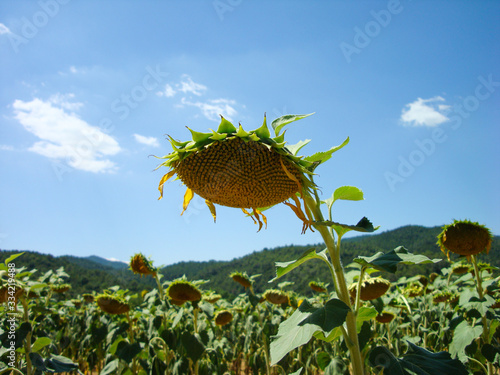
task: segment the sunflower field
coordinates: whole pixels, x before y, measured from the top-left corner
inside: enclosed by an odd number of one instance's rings
[[[302,231],[318,231],[324,240],[324,249],[311,248],[296,259],[275,262],[276,275],[273,281],[298,272],[304,263],[319,260],[332,276],[327,280],[311,280],[309,286],[315,297],[307,298],[294,291],[292,282],[285,281],[261,293],[254,292],[253,284],[258,275],[248,275],[243,268],[227,275],[241,290],[235,299],[224,299],[217,291],[206,287],[207,280],[190,280],[185,277],[166,281],[150,259],[139,253],[130,259],[130,271],[154,280],[156,286],[137,294],[116,286],[103,286],[102,292],[85,294],[72,299],[66,298],[72,282],[62,268],[39,275],[36,270],[16,266],[24,253],[13,254],[0,265],[0,373],[33,375],[49,373],[84,374],[274,374],[346,374],[433,375],[500,374],[500,282],[499,267],[481,262],[481,255],[491,250],[492,235],[485,226],[468,220],[456,221],[444,227],[436,240],[451,266],[428,275],[394,277],[400,264],[408,266],[436,263],[442,261],[409,252],[404,246],[367,256],[357,256],[348,264],[341,264],[342,236],[349,231],[372,232],[377,229],[366,217],[351,225],[334,221],[332,207],[337,200],[363,200],[362,190],[351,186],[338,187],[328,199],[321,199],[314,180],[315,170],[348,143],[348,139],[338,146],[307,157],[298,156],[298,152],[307,142],[285,146],[283,127],[309,115],[287,115],[272,121],[273,139],[265,121],[261,127],[248,132],[222,118],[218,131],[201,133],[191,130],[192,140],[182,142],[170,139],[173,150],[160,166],[170,169],[159,181],[160,198],[164,195],[165,183],[175,175],[185,184],[184,211],[195,193],[204,198],[215,221],[216,204],[238,208],[262,229],[267,225],[266,208],[285,203],[302,224]]]

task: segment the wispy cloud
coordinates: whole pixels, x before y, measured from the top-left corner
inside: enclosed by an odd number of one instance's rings
[[[137,134],[133,134],[134,137],[137,142],[143,144],[154,147],[159,147],[159,142],[157,138],[153,137],[149,137]]]
[[[9,28],[5,25],[2,23],[0,23],[0,35],[5,34],[10,34],[11,32]]]
[[[181,102],[183,105],[187,105],[196,107],[200,109],[202,113],[207,119],[215,121],[220,121],[220,114],[223,114],[226,118],[230,119],[238,113],[233,106],[237,103],[233,100],[223,99],[218,99],[208,100],[205,102],[197,101],[199,102],[191,102],[183,98]]]
[[[436,96],[428,99],[419,98],[415,101],[406,105],[402,112],[400,120],[404,125],[411,126],[425,126],[432,127],[437,126],[449,120],[446,114],[450,109],[450,105],[438,104],[446,100],[440,96]]]
[[[45,101],[37,98],[30,101],[15,100],[13,104],[14,116],[25,129],[40,139],[31,146],[28,150],[52,159],[66,161],[69,166],[80,170],[96,173],[112,172],[116,170],[116,164],[105,157],[117,154],[121,149],[117,141],[98,127],[92,125],[81,119],[73,112],[82,107],[81,103],[73,103],[68,100],[74,96],[57,94]]]
[[[4,144],[0,145],[0,150],[7,151],[13,151],[14,149],[14,147],[9,145],[2,145]]]
[[[236,109],[237,104],[235,100],[222,98],[214,99],[204,99],[203,97],[208,90],[208,87],[202,84],[194,82],[190,76],[186,74],[181,76],[180,82],[174,83],[175,82],[167,83],[162,91],[157,92],[157,95],[163,97],[172,98],[176,96],[180,96],[180,101],[176,101],[175,107],[179,107],[190,106],[198,108],[203,116],[212,121],[219,121],[220,119],[219,115],[221,114],[229,120],[238,113]]]

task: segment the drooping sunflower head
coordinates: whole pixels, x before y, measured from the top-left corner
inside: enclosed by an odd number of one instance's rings
[[[177,305],[181,305],[186,302],[195,302],[201,300],[202,294],[200,290],[192,283],[188,281],[184,280],[176,280],[170,284],[167,290],[167,295],[171,298],[171,302]]]
[[[471,269],[470,265],[463,263],[457,263],[452,266],[451,272],[455,274],[459,275],[467,273]]]
[[[93,295],[88,293],[84,293],[82,296],[84,300],[86,303],[90,303],[94,302],[94,297]]]
[[[130,311],[130,305],[124,300],[120,297],[108,294],[99,294],[95,299],[96,302],[100,309],[105,312],[111,314],[124,314]]]
[[[380,297],[385,294],[392,284],[387,280],[380,277],[375,278],[370,278],[363,281],[361,285],[360,299],[364,301],[374,300]],[[349,291],[352,299],[356,299],[357,289],[357,283],[354,283],[350,286]]]
[[[223,326],[228,324],[232,321],[233,317],[233,315],[230,311],[226,310],[220,310],[222,311],[218,311],[215,315],[215,324],[219,326]]]
[[[230,276],[233,280],[241,285],[246,289],[251,288],[253,284],[253,280],[245,273],[238,272],[234,272],[230,274]]]
[[[267,225],[267,218],[262,214],[262,210],[283,202],[288,205],[303,222],[303,232],[312,226],[312,220],[307,210],[302,212],[299,197],[316,189],[311,177],[316,166],[331,157],[332,153],[340,147],[305,158],[295,155],[307,142],[294,146],[285,147],[284,132],[280,134],[281,128],[290,123],[309,115],[286,115],[272,122],[276,137],[272,138],[265,117],[261,128],[248,132],[243,129],[241,125],[237,128],[222,116],[218,129],[209,133],[196,132],[190,129],[192,140],[184,142],[179,142],[170,137],[173,152],[163,157],[164,161],[159,167],[164,166],[171,170],[163,176],[158,185],[162,199],[164,183],[175,174],[187,186],[183,206],[183,213],[193,196],[197,194],[204,199],[215,221],[216,211],[214,204],[242,209],[244,213],[250,216],[262,228],[263,222]],[[286,202],[291,198],[295,203]]]
[[[214,304],[222,298],[222,296],[212,291],[209,292],[204,295],[203,296],[203,300],[204,300],[211,304]]]
[[[157,271],[155,267],[154,268],[152,264],[142,253],[138,253],[133,255],[130,262],[130,269],[136,274],[140,274],[141,276],[146,275],[150,275],[154,276]]]
[[[383,311],[382,313],[378,314],[375,318],[377,322],[386,324],[391,322],[395,317],[395,314],[391,312]]]
[[[70,284],[55,284],[50,286],[53,292],[61,294],[62,293],[64,293],[72,288]]]
[[[312,281],[310,282],[309,283],[309,287],[313,290],[319,293],[327,293],[327,289],[324,283],[320,282]]]
[[[280,305],[284,304],[288,304],[289,300],[287,293],[283,291],[274,289],[269,289],[271,290],[266,290],[264,294],[263,293],[263,298],[267,301],[273,304]]]
[[[433,303],[438,304],[436,303],[447,302],[452,297],[452,293],[448,291],[440,291],[442,292],[435,293],[432,298],[433,299]]]
[[[470,260],[471,255],[479,254],[484,251],[488,253],[491,247],[492,239],[492,235],[489,229],[479,223],[466,220],[453,220],[455,221],[451,224],[444,226],[442,232],[438,235],[438,239],[437,243],[440,247],[443,253],[445,253],[449,260],[449,251],[466,257]]]

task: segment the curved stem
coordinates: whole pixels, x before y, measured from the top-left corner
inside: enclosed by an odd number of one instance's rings
[[[357,332],[356,317],[352,309],[344,272],[340,258],[340,253],[341,235],[338,239],[336,244],[332,233],[327,227],[320,225],[314,226],[321,235],[325,243],[328,250],[333,267],[335,277],[334,281],[338,297],[351,309],[347,315],[345,323],[347,328],[342,330],[345,341],[349,350],[354,375],[364,375],[364,366],[359,346]],[[303,196],[306,209],[311,211],[316,221],[322,221],[323,217],[320,206],[320,202],[316,193],[316,200],[311,197],[305,190]]]

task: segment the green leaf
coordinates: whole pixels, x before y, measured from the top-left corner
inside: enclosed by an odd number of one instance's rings
[[[365,216],[355,225],[351,225],[343,224],[331,221],[317,221],[313,223],[320,225],[331,226],[336,232],[339,237],[342,237],[346,233],[353,230],[360,232],[373,232],[379,228],[379,226],[373,228],[373,224]]]
[[[333,153],[339,150],[345,146],[349,143],[349,137],[347,137],[345,141],[340,145],[331,148],[330,150],[322,152],[318,152],[310,156],[304,158],[303,160],[314,163],[317,162],[316,166],[330,159]]]
[[[119,366],[119,359],[115,359],[107,364],[99,374],[100,375],[116,374]]]
[[[481,352],[484,357],[490,362],[495,364],[498,366],[500,363],[500,347],[496,347],[490,344],[484,344],[481,349]]]
[[[297,156],[298,151],[301,149],[311,141],[310,139],[307,139],[303,141],[300,141],[297,143],[293,145],[290,145],[286,146],[286,148],[292,155]]]
[[[302,256],[296,260],[291,261],[287,262],[275,262],[276,270],[276,277],[269,281],[270,284],[275,281],[279,278],[291,271],[305,262],[311,259],[319,259],[329,262],[326,253],[326,249],[318,253],[315,252],[315,248],[310,248],[304,252]]]
[[[236,131],[236,129],[232,123],[227,120],[222,116],[221,117],[221,121],[219,126],[217,130],[217,133],[227,133],[225,134],[235,133]]]
[[[79,369],[78,364],[73,362],[72,360],[64,356],[60,356],[52,355],[50,359],[46,359],[45,362],[46,371],[54,373],[71,372]]]
[[[271,360],[271,366],[280,361],[287,353],[296,348],[307,343],[313,336],[318,331],[322,332],[327,334],[335,328],[343,324],[350,309],[345,303],[338,299],[331,299],[323,307],[319,308],[313,307],[306,299],[288,319],[280,324],[277,335],[273,337],[270,348]]]
[[[468,372],[463,364],[459,360],[451,359],[449,352],[443,352],[434,353],[408,342],[408,350],[404,357],[400,359],[394,356],[387,348],[379,346],[373,349],[369,355],[369,361],[372,367],[382,367],[384,375],[468,375]]]
[[[273,121],[271,125],[275,132],[276,136],[278,136],[282,128],[288,124],[292,123],[293,122],[307,117],[315,113],[309,113],[311,114],[301,115],[285,115],[278,118]]]
[[[47,337],[38,337],[31,347],[31,352],[37,352],[44,347],[51,344],[50,343],[53,341],[49,338]]]
[[[457,357],[461,360],[465,360],[467,356],[464,349],[476,339],[481,336],[483,329],[482,325],[477,325],[473,327],[470,326],[466,320],[464,320],[459,324],[455,327],[452,341],[449,348],[449,352],[453,357]]]
[[[362,266],[375,268],[380,271],[384,271],[392,273],[396,273],[398,264],[409,264],[407,265],[417,264],[436,263],[442,260],[440,259],[430,259],[423,255],[415,255],[408,252],[408,250],[401,246],[385,254],[383,252],[379,252],[371,257],[359,256],[353,260],[353,261],[362,265]]]
[[[10,256],[10,257],[5,260],[5,262],[4,262],[6,266],[18,257],[24,254],[24,252],[21,253],[15,254],[14,254]]]
[[[363,194],[363,193],[359,188],[352,186],[344,186],[337,188],[333,194],[333,197],[334,201],[339,200],[348,200],[357,201],[362,200],[364,199]]]
[[[192,334],[188,332],[184,332],[181,337],[182,343],[186,351],[188,357],[194,362],[201,358],[205,350],[205,347],[201,340],[200,336],[197,334]]]
[[[124,341],[120,341],[118,345],[115,353],[117,357],[123,360],[128,363],[130,363],[134,357],[138,355],[141,351],[142,350],[140,344],[137,342],[133,342],[135,343],[131,344],[126,340],[122,340]]]
[[[295,372],[290,374],[291,375],[300,375],[302,372],[303,367],[300,368],[300,369]]]

